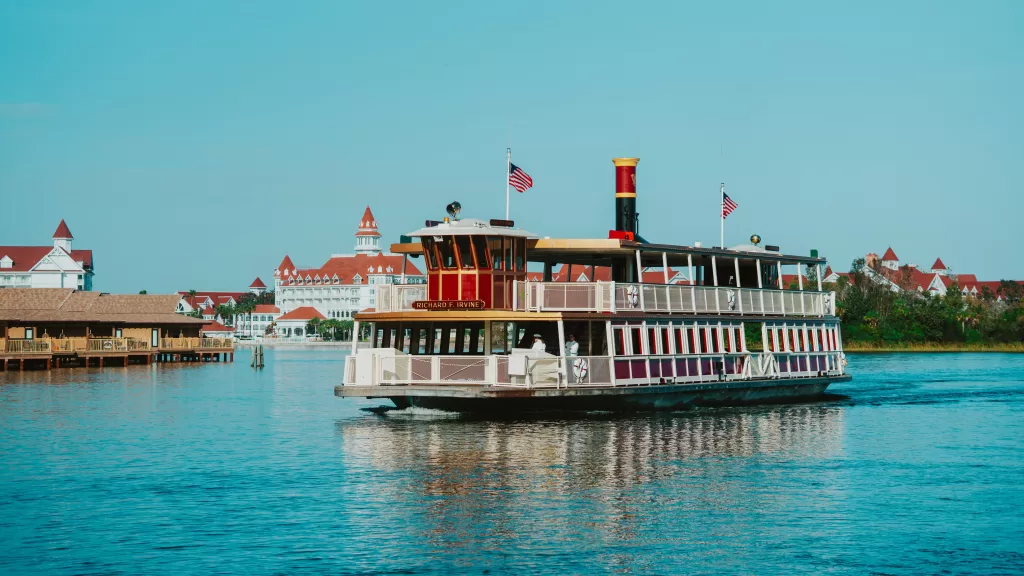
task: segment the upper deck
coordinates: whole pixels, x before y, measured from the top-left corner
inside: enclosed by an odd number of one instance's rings
[[[500,309],[517,312],[598,313],[625,314],[643,313],[785,317],[822,317],[835,315],[835,298],[831,292],[822,291],[820,280],[813,286],[804,286],[804,268],[812,265],[820,278],[823,259],[782,254],[750,246],[737,250],[652,244],[616,239],[529,239],[525,244],[526,261],[544,263],[547,282],[521,279],[525,274],[512,279],[510,301]],[[459,306],[463,300],[452,299],[450,305],[431,307],[422,304],[433,300],[427,285],[377,285],[376,311],[360,313],[357,318],[372,319],[403,313],[403,317],[436,316],[439,310],[473,316],[475,311],[498,308],[478,305]],[[555,264],[569,264],[568,278],[572,276],[572,265],[582,274],[588,266],[615,266],[617,262],[630,276],[634,269],[642,270],[647,277],[660,268],[665,283],[598,281],[551,281],[551,270]],[[430,245],[410,242],[391,245],[393,252],[409,256],[421,256]],[[782,272],[786,266],[794,267],[798,290],[785,289]],[[670,284],[669,268],[684,270],[691,284]],[[473,268],[459,268],[466,274]]]
[[[756,317],[823,317],[835,315],[835,297],[821,289],[824,258],[784,254],[773,246],[759,247],[760,238],[752,235],[750,243],[729,248],[676,245],[647,242],[636,233],[636,158],[618,158],[613,161],[616,167],[616,227],[604,238],[578,239],[544,238],[514,227],[514,221],[459,219],[460,203],[454,202],[448,206],[449,219],[429,222],[391,246],[391,253],[423,259],[427,272],[427,285],[378,285],[375,309],[356,314],[356,320],[433,319],[497,319],[525,314],[634,314],[734,315]],[[784,283],[787,268],[798,289],[792,290]],[[557,283],[553,271],[557,265],[564,269]],[[814,278],[815,286],[804,286],[807,278]],[[532,265],[544,272],[528,272]],[[809,268],[817,273],[805,276]]]

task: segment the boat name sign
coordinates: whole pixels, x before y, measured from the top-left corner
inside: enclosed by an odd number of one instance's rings
[[[412,302],[412,308],[418,310],[444,311],[447,310],[477,310],[484,309],[485,305],[484,301],[480,300],[448,300],[438,301],[423,300]]]

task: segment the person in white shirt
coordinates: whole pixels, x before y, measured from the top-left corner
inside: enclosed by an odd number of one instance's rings
[[[565,346],[565,356],[578,356],[579,344],[575,339],[575,336],[572,334],[568,334],[568,340]]]
[[[539,334],[533,334],[534,341],[531,350],[537,351],[546,352],[546,346],[542,339],[542,336]]]

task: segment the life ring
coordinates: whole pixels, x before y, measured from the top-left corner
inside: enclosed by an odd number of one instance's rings
[[[639,303],[639,290],[637,286],[631,284],[626,287],[626,291],[627,301],[628,305],[632,308],[638,307]]]
[[[586,359],[582,358],[577,358],[572,363],[573,371],[576,383],[582,383],[586,379],[588,372],[588,363]]]

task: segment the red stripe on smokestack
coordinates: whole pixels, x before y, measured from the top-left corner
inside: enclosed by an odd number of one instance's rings
[[[613,158],[613,162],[616,168],[616,196],[619,197],[635,197],[636,191],[636,168],[639,158]]]

